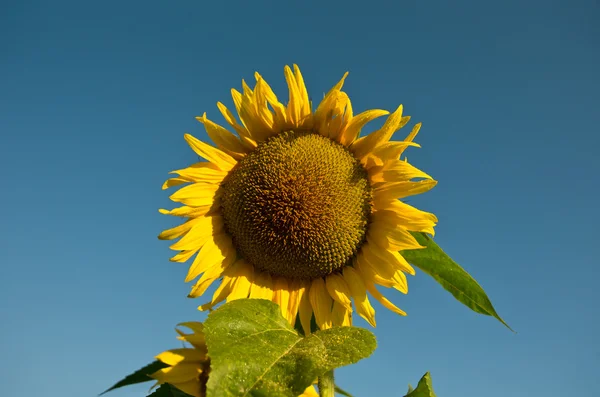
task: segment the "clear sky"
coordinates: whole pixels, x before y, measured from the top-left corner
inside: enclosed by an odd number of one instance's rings
[[[600,5],[594,0],[466,1],[462,0],[380,1],[225,2],[177,1],[54,1],[2,2],[0,16],[0,170],[2,177],[0,245],[0,394],[13,397],[27,396],[66,397],[94,396],[165,349],[178,346],[173,328],[178,322],[205,318],[194,308],[205,299],[187,300],[186,266],[169,262],[169,244],[156,240],[157,234],[177,221],[159,214],[156,209],[172,206],[161,186],[168,172],[197,160],[182,138],[185,131],[206,140],[204,128],[193,118],[203,113],[223,123],[215,102],[232,103],[229,90],[259,71],[282,97],[287,97],[282,67],[296,62],[301,68],[311,96],[316,102],[348,70],[347,90],[356,112],[371,108],[393,109],[401,103],[414,122],[424,122],[418,141],[423,147],[406,152],[413,163],[440,181],[434,190],[410,202],[439,216],[436,241],[483,285],[501,315],[518,333],[514,334],[493,319],[470,312],[421,271],[409,280],[409,295],[389,294],[409,315],[401,318],[377,305],[379,349],[366,361],[337,371],[337,382],[357,397],[400,396],[428,370],[439,397],[600,396],[600,315],[597,283],[600,275],[597,240],[599,180]],[[149,384],[113,392],[114,397],[143,396]]]

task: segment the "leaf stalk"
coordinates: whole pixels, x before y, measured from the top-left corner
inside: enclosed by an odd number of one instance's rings
[[[334,370],[331,370],[318,377],[318,385],[319,389],[320,397],[334,397],[335,395]]]

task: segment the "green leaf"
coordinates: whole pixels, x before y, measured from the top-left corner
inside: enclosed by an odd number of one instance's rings
[[[183,392],[171,385],[167,383],[163,384],[147,397],[193,397],[188,394]]]
[[[355,327],[338,327],[316,332],[306,337],[300,336],[281,314],[279,306],[270,301],[257,299],[243,299],[230,302],[209,314],[204,327],[208,349],[211,357],[211,371],[207,386],[207,397],[244,396],[297,397],[321,375],[329,370],[354,363],[370,355],[376,347],[375,336],[367,330]]]
[[[421,379],[418,384],[416,389],[410,390],[413,388],[409,386],[409,392],[405,397],[437,397],[432,387],[431,377],[428,371]]]
[[[101,395],[118,388],[125,386],[131,385],[153,380],[149,376],[149,375],[159,370],[169,366],[159,361],[155,361],[150,364],[142,368],[127,376],[123,379],[105,391],[100,394]]]
[[[458,300],[474,311],[481,314],[493,316],[512,331],[512,329],[497,313],[482,287],[478,284],[476,280],[446,254],[430,237],[423,233],[410,232],[422,246],[426,246],[426,249],[407,250],[400,253],[412,264],[431,276]]]
[[[342,395],[346,397],[353,397],[352,395],[338,386],[336,384],[335,388],[335,392],[338,394]]]
[[[410,383],[408,386],[408,392],[406,393],[411,393],[414,389]]]

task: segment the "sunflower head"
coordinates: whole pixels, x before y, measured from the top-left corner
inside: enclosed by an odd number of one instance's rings
[[[371,209],[371,191],[366,170],[354,156],[342,145],[330,139],[308,131],[286,131],[270,138],[240,161],[223,182],[221,204],[225,226],[241,256],[256,266],[258,270],[289,279],[309,280],[326,276],[348,264],[357,252],[364,239]]]
[[[187,334],[177,329],[179,335],[178,339],[189,343],[192,347],[175,349],[166,351],[156,356],[157,359],[168,366],[149,375],[157,381],[156,386],[160,384],[167,383],[192,396],[199,397],[204,397],[206,393],[206,384],[210,370],[210,362],[203,332],[203,325],[198,322],[187,322],[179,325],[187,327],[192,330],[192,333]]]
[[[166,181],[163,188],[187,184],[170,197],[184,206],[161,213],[184,217],[187,222],[161,233],[161,239],[181,239],[170,247],[178,252],[173,261],[184,262],[196,255],[187,274],[186,282],[199,277],[190,294],[193,298],[202,295],[215,280],[222,280],[211,301],[199,308],[206,309],[222,301],[249,297],[273,300],[280,305],[284,316],[293,324],[298,316],[307,333],[313,316],[319,328],[350,324],[353,310],[375,326],[374,311],[369,302],[367,292],[386,307],[400,314],[405,314],[383,296],[375,284],[407,293],[406,273],[414,274],[414,270],[397,251],[422,248],[408,231],[433,233],[436,217],[406,204],[399,200],[431,189],[436,183],[431,177],[400,158],[407,146],[419,146],[412,142],[421,127],[418,123],[403,141],[390,141],[392,135],[410,121],[400,105],[392,114],[384,110],[370,110],[354,115],[349,96],[341,90],[346,76],[331,89],[317,108],[313,111],[300,69],[284,68],[289,91],[287,105],[282,104],[258,72],[254,89],[242,82],[243,92],[232,90],[233,102],[240,120],[221,102],[217,106],[234,133],[211,121],[205,115],[197,118],[204,125],[216,148],[186,134],[185,138],[193,150],[206,160],[173,172],[178,175]],[[387,120],[380,129],[362,137],[360,131],[370,120],[387,115]]]

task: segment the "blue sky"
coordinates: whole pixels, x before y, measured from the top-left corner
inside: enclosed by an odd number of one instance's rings
[[[501,315],[519,333],[513,334],[493,319],[470,312],[422,272],[409,279],[409,295],[390,294],[409,315],[401,318],[377,306],[379,348],[371,358],[336,372],[338,383],[359,397],[403,395],[409,382],[414,385],[423,373],[430,371],[439,397],[478,396],[494,397],[600,395],[600,366],[597,238],[599,181],[598,138],[600,47],[600,8],[595,1],[403,1],[203,2],[182,0],[133,2],[34,1],[3,3],[0,21],[0,168],[2,176],[0,247],[0,366],[2,394],[18,397],[36,395],[69,397],[94,396],[165,349],[177,346],[173,329],[177,322],[205,318],[194,308],[202,301],[186,299],[185,265],[170,263],[168,244],[156,240],[157,233],[175,223],[156,211],[169,206],[168,194],[159,188],[169,172],[197,159],[182,140],[185,131],[206,139],[203,127],[193,118],[203,113],[222,122],[215,102],[231,103],[229,90],[259,71],[281,96],[286,96],[283,65],[299,63],[313,99],[318,100],[347,70],[351,72],[345,87],[357,112],[373,107],[393,110],[399,104],[423,126],[418,141],[423,147],[407,151],[410,161],[440,181],[436,189],[410,202],[439,216],[436,241],[483,285]],[[113,392],[114,397],[143,396],[149,384]]]

